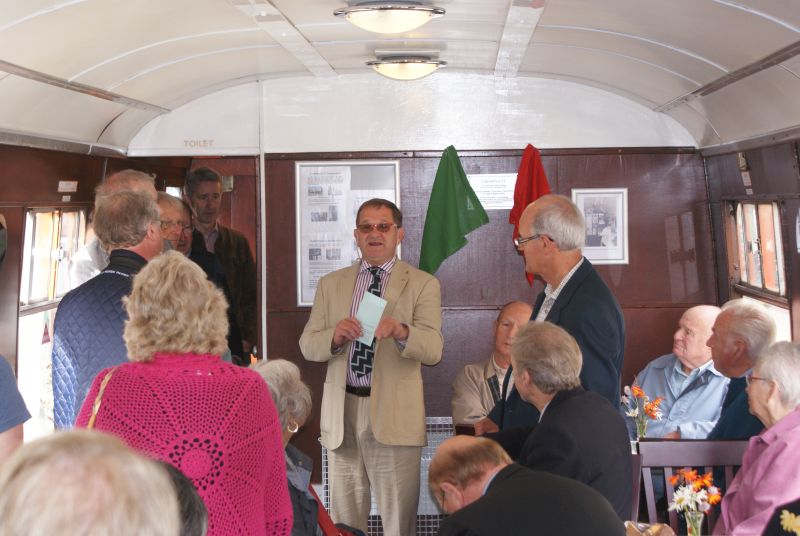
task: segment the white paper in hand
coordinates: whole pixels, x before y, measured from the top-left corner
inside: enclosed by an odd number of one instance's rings
[[[357,340],[366,345],[371,345],[374,338],[374,333],[380,320],[387,303],[385,300],[366,291],[358,307],[356,314],[356,319],[360,322],[362,334]]]

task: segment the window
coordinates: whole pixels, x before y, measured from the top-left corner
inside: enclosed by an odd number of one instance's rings
[[[28,306],[41,306],[62,297],[71,288],[69,274],[69,262],[74,254],[83,244],[85,237],[86,219],[84,210],[45,210],[35,209],[28,212],[26,220],[25,243],[20,298],[20,305],[24,308]]]
[[[765,305],[776,322],[777,328],[778,340],[791,340],[791,323],[789,302],[787,298],[781,219],[781,204],[773,201],[730,201],[728,207],[727,236],[728,260],[732,298],[741,297],[750,300],[758,301]]]

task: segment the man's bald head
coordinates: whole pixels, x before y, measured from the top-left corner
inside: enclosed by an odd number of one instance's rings
[[[706,344],[712,333],[712,329],[720,311],[719,307],[708,305],[701,305],[687,309],[680,318],[677,330],[673,336],[673,352],[687,373],[707,363],[712,357],[711,350]]]

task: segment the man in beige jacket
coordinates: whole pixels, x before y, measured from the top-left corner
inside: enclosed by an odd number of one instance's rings
[[[392,203],[382,199],[373,199],[361,204],[354,233],[362,257],[360,262],[327,275],[319,281],[311,314],[300,340],[301,351],[307,360],[328,363],[320,420],[322,443],[329,451],[331,502],[334,521],[366,531],[370,508],[370,487],[374,490],[385,534],[404,536],[415,534],[419,494],[421,449],[426,441],[421,364],[434,365],[440,361],[442,352],[440,285],[435,278],[397,259],[396,250],[404,235],[401,211]],[[387,303],[374,332],[374,341],[368,346],[357,341],[362,333],[362,326],[355,316],[366,293],[378,296]]]

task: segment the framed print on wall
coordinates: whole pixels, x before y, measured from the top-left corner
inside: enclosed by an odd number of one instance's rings
[[[583,251],[584,256],[594,264],[629,264],[628,247],[628,221],[627,188],[586,188],[572,190],[572,199],[584,215],[586,224],[586,242]]]

